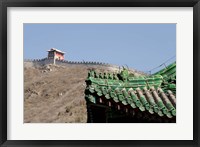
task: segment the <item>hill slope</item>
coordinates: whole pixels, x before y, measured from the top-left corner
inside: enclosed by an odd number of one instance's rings
[[[56,65],[34,66],[29,66],[24,63],[24,123],[66,123],[64,122],[71,123],[82,123],[87,122],[87,115],[86,104],[84,96],[85,84],[85,79],[86,79],[89,67],[85,65],[78,65],[60,66]],[[96,69],[102,71],[114,71],[119,70],[114,67],[92,66]]]

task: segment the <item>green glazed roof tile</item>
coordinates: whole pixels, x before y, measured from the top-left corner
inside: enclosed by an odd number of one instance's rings
[[[142,76],[138,77],[130,76],[125,68],[120,74],[112,73],[98,73],[95,71],[89,71],[87,81],[86,79],[87,86],[85,91],[86,99],[87,100],[93,103],[96,103],[98,98],[104,98],[109,101],[112,100],[116,105],[121,104],[119,105],[129,106],[133,109],[138,109],[143,112],[144,111],[148,111],[150,115],[157,113],[160,117],[167,116],[169,119],[176,116],[176,82],[172,82],[176,80],[176,63],[174,63],[157,73],[153,75],[147,76]]]
[[[110,95],[109,94],[105,94],[105,97],[108,99],[110,99]]]

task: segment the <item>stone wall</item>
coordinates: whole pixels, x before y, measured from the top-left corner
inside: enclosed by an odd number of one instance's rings
[[[96,62],[90,62],[86,61],[88,62],[82,61],[81,62],[73,61],[60,60],[56,60],[55,63],[57,65],[71,65],[69,64],[75,65],[73,64],[80,65],[98,65],[109,66],[109,64],[108,63]]]
[[[27,59],[23,61],[27,63],[32,63],[34,65],[40,65],[53,64],[54,60],[53,58],[45,58],[43,59],[31,59],[33,60]]]
[[[70,65],[96,65],[111,66],[107,63],[97,62],[84,62],[86,61],[78,62],[74,61],[60,60],[55,60],[55,64],[58,65],[63,65],[61,66]],[[33,65],[41,65],[54,64],[54,59],[52,58],[45,58],[43,59],[31,59],[33,60],[28,59],[24,60],[25,64],[30,65],[30,66]]]
[[[66,66],[75,65],[83,65],[88,66],[92,68],[92,67],[101,66],[108,67],[112,70],[118,71],[119,70],[119,66],[106,63],[100,62],[83,61],[79,62],[75,61],[59,60],[55,60],[55,64],[58,65]],[[54,64],[54,59],[52,58],[45,58],[43,59],[34,59],[32,60],[28,59],[24,60],[24,63],[25,67],[36,66],[41,66],[50,64]],[[130,70],[140,74],[142,75],[146,75],[145,73],[132,69],[130,69]]]

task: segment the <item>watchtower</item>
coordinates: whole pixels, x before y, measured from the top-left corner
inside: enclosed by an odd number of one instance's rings
[[[55,48],[50,48],[52,49],[48,50],[48,58],[51,58],[59,60],[64,60],[64,55],[65,53]]]

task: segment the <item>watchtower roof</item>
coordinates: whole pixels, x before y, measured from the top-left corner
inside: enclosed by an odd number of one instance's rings
[[[49,52],[55,51],[63,54],[66,52],[62,52],[62,51],[55,48],[51,48],[51,49],[47,51]]]

